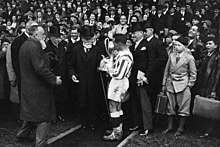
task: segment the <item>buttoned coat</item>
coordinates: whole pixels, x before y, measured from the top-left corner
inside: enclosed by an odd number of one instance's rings
[[[53,89],[56,82],[56,77],[50,70],[50,63],[49,59],[46,54],[42,49],[40,42],[35,40],[31,38],[28,38],[21,47],[19,54],[20,67],[21,75],[21,102],[20,117],[22,120],[34,122],[45,122],[55,120],[56,116],[54,100]]]
[[[188,86],[191,88],[194,84],[196,80],[197,72],[196,66],[195,65],[195,61],[193,56],[188,54],[185,52],[184,51],[178,62],[176,64],[176,55],[175,53],[171,53],[165,68],[164,76],[162,85],[164,85],[166,86],[166,90],[172,93],[178,93],[184,91],[187,86]]]
[[[100,46],[96,45],[92,47],[90,51],[87,53],[85,53],[83,44],[84,43],[80,42],[72,49],[71,55],[71,59],[69,70],[70,74],[70,78],[73,75],[75,75],[79,81],[80,82],[76,84],[77,92],[77,97],[79,101],[78,106],[83,107],[85,107],[86,103],[93,103],[97,102],[100,82],[98,70],[97,71],[100,62],[101,60],[101,55],[97,52],[100,50]],[[86,101],[88,96],[90,101]]]

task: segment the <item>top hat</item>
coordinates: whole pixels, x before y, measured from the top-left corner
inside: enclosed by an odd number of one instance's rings
[[[145,29],[150,28],[154,28],[152,25],[151,21],[148,20],[148,21],[143,22],[143,28]]]
[[[132,22],[131,31],[133,33],[137,31],[143,31],[142,23],[140,22],[134,22],[133,24]]]
[[[59,28],[56,26],[51,26],[49,29],[49,33],[50,37],[60,37],[60,35]]]
[[[86,25],[85,25],[81,27],[81,34],[82,38],[86,39],[90,39],[95,35],[95,31],[94,27]]]

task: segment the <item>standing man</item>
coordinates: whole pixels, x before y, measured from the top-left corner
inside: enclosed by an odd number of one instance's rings
[[[37,125],[35,147],[44,147],[46,143],[46,138],[49,132],[50,125],[52,121],[56,119],[55,106],[54,102],[53,87],[62,83],[60,77],[54,75],[50,70],[50,64],[49,60],[47,56],[43,50],[40,42],[43,42],[45,38],[45,34],[44,29],[40,26],[35,25],[30,27],[29,32],[30,38],[27,39],[21,47],[19,55],[20,66],[21,78],[21,103],[20,118],[24,121],[16,136],[19,139],[28,139],[31,132]]]
[[[147,43],[145,39],[144,38],[144,34],[143,29],[140,22],[137,22],[132,24],[132,29],[131,27],[133,43],[134,42],[136,44],[131,47],[131,51],[133,55],[134,60],[134,64],[131,72],[130,81],[130,99],[131,103],[133,127],[129,129],[132,131],[138,129],[139,127],[143,130],[140,133],[140,135],[148,135],[149,131],[153,128],[152,123],[152,116],[150,99],[145,89],[148,83],[148,77],[144,75],[147,68],[151,63],[151,59],[149,54],[149,50],[147,47]]]
[[[165,47],[165,44],[159,39],[154,36],[154,29],[151,25],[147,24],[143,27],[145,27],[145,35],[147,42],[147,47],[149,50],[151,54],[152,64],[149,64],[145,74],[146,74],[146,76],[149,81],[149,86],[147,90],[148,94],[150,95],[152,107],[153,111],[155,109],[157,94],[160,92],[161,88],[161,84],[162,82],[164,69],[167,61],[168,57]]]
[[[100,45],[95,44],[95,34],[94,27],[86,25],[84,25],[81,29],[81,36],[82,42],[80,42],[72,49],[70,62],[70,75],[72,79],[73,82],[77,85],[76,90],[76,95],[78,99],[78,105],[80,110],[83,127],[87,126],[92,130],[94,130],[94,125],[97,115],[97,106],[99,99],[98,100],[100,89],[99,87],[101,83],[100,82],[99,75],[97,70],[101,59],[101,54],[100,56],[99,52],[101,49]]]
[[[26,25],[26,31],[24,31],[21,35],[14,39],[14,40],[11,45],[11,54],[12,66],[15,72],[16,77],[16,81],[10,81],[13,82],[13,86],[15,82],[17,82],[19,98],[20,98],[20,94],[21,82],[20,72],[19,55],[19,51],[23,43],[27,40],[29,36],[28,34],[28,30],[31,26],[32,25],[36,25],[36,23],[34,22],[28,22]]]

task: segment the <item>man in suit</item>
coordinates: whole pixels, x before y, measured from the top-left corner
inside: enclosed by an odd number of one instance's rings
[[[20,73],[19,55],[19,52],[20,48],[24,42],[28,39],[29,35],[28,36],[28,31],[31,26],[32,25],[36,25],[36,23],[34,22],[28,22],[26,25],[26,31],[21,34],[21,35],[14,39],[14,40],[11,45],[11,55],[12,65],[15,72],[17,83],[19,96],[20,98],[20,90],[21,86],[20,81],[21,80]]]
[[[67,64],[66,51],[64,46],[65,45],[60,42],[60,35],[59,28],[56,26],[51,26],[49,30],[50,30],[48,34],[49,35],[49,39],[46,44],[45,52],[46,52],[50,60],[52,72],[56,75],[62,77],[62,85],[58,86],[55,86],[55,90],[54,92],[56,109],[57,115],[57,119],[61,121],[65,121],[66,120],[62,117],[64,116],[65,104],[67,97],[67,90],[66,86],[67,76]]]
[[[187,39],[181,36],[176,40],[174,44],[175,50],[176,52],[171,53],[165,69],[164,76],[162,84],[163,86],[162,91],[166,93],[168,97],[168,101],[166,114],[168,115],[168,126],[166,130],[162,133],[167,133],[173,130],[173,115],[177,115],[176,114],[180,117],[180,121],[179,126],[177,130],[174,135],[178,136],[182,135],[184,131],[184,127],[186,120],[190,113],[191,94],[190,90],[193,86],[196,80],[197,72],[197,70],[195,64],[194,57],[186,52],[186,46],[188,42]],[[178,106],[178,109],[176,113],[175,109],[176,111],[176,106]]]
[[[51,121],[55,120],[56,116],[55,107],[54,103],[53,86],[62,84],[62,81],[58,75],[57,77],[50,71],[50,62],[47,56],[43,50],[41,43],[45,38],[45,34],[44,29],[40,26],[34,25],[29,29],[29,33],[30,37],[25,41],[21,47],[19,54],[20,67],[21,77],[21,103],[20,118],[24,121],[16,136],[19,139],[27,139],[35,127],[37,127],[36,132],[36,136],[35,147],[44,147],[46,144],[46,138],[49,132]]]
[[[151,58],[149,54],[149,50],[147,47],[147,43],[145,39],[144,38],[144,34],[142,26],[140,22],[137,22],[132,24],[132,29],[131,27],[132,33],[132,38],[135,44],[135,45],[132,46],[131,51],[133,55],[134,61],[133,67],[131,73],[130,80],[129,78],[130,86],[130,99],[131,105],[132,119],[133,127],[129,129],[132,131],[135,130],[139,127],[143,130],[139,133],[142,135],[147,135],[152,128],[153,128],[152,123],[152,119],[151,106],[150,99],[145,89],[148,83],[147,79],[145,76],[145,72],[151,62]]]
[[[149,24],[147,24],[144,26],[145,30],[145,35],[147,42],[147,47],[150,53],[152,61],[154,61],[150,64],[149,64],[145,74],[146,74],[147,77],[149,81],[148,94],[149,94],[151,99],[152,109],[155,110],[156,101],[157,95],[160,91],[161,89],[161,84],[163,76],[164,69],[167,61],[168,57],[165,47],[165,44],[159,39],[154,36],[154,28]]]
[[[189,41],[187,47],[188,48],[189,48],[192,54],[195,59],[197,68],[200,68],[202,61],[205,55],[205,51],[206,52],[204,48],[203,43],[198,39],[199,33],[200,35],[199,28],[199,27],[195,25],[193,26],[192,26],[188,32]]]
[[[101,60],[101,56],[98,52],[102,49],[99,45],[95,44],[95,32],[93,27],[91,26],[86,25],[81,27],[81,34],[82,42],[79,42],[72,50],[70,62],[70,68],[69,70],[71,78],[72,76],[72,81],[75,83],[76,87],[76,94],[78,101],[78,105],[80,110],[83,127],[87,126],[91,128],[90,129],[94,130],[94,125],[97,115],[97,106],[100,89],[99,87],[101,83],[100,82],[99,75],[97,71],[99,64]]]

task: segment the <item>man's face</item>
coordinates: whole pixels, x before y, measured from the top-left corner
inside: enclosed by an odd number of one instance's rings
[[[151,28],[147,28],[144,30],[146,30],[144,34],[146,38],[148,38],[152,36],[153,34],[153,29]]]
[[[193,38],[197,36],[198,34],[198,27],[196,26],[192,26],[189,31],[188,34],[189,37]]]
[[[71,38],[76,39],[77,39],[79,35],[77,29],[73,30],[71,30]]]
[[[210,52],[211,52],[217,48],[217,45],[213,42],[215,41],[208,41],[206,44],[207,51]]]
[[[38,29],[35,34],[35,38],[40,41],[45,39],[46,36],[45,33],[44,29],[42,27],[38,27]]]
[[[90,20],[93,21],[95,21],[95,15],[93,14],[90,15]]]
[[[132,33],[132,38],[133,42],[136,42],[140,40],[143,36],[143,31],[136,31]]]
[[[121,24],[123,25],[127,23],[127,21],[126,16],[122,15],[124,16],[121,16],[120,21]]]

